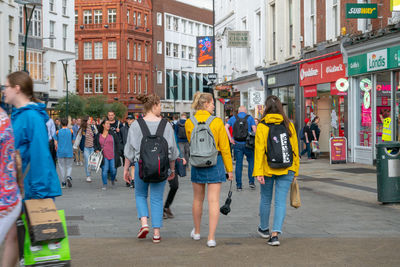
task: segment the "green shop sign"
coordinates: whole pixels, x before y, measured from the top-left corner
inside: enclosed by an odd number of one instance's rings
[[[347,3],[346,6],[346,18],[352,18],[356,19],[363,18],[377,18],[378,16],[378,9],[377,4],[363,4],[351,3]]]
[[[365,73],[382,70],[396,68],[400,67],[400,46],[396,46],[394,47],[388,48],[372,52],[351,57],[348,58],[348,76],[352,76]]]

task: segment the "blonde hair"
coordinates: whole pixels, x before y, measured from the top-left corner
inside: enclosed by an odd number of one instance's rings
[[[213,98],[212,95],[213,94],[208,93],[196,92],[193,98],[192,109],[197,110],[205,109],[204,108],[204,104],[207,103],[211,102]]]

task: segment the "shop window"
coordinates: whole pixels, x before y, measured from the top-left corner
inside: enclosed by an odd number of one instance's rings
[[[358,135],[357,140],[357,145],[365,147],[371,147],[373,142],[372,129],[372,109],[371,105],[372,93],[372,87],[371,76],[363,76],[359,77],[356,81],[355,87],[357,88],[357,95],[358,93],[357,102],[357,126],[358,130],[357,131]]]
[[[391,72],[384,72],[376,74],[376,143],[382,143],[382,141],[392,141],[392,135],[391,108],[392,91],[391,78]]]
[[[400,71],[397,72],[396,71],[394,75],[395,79],[394,82],[396,93],[395,91],[396,96],[395,111],[395,121],[396,123],[392,125],[396,125],[396,140],[399,141],[400,139],[400,113],[399,109],[400,101]]]

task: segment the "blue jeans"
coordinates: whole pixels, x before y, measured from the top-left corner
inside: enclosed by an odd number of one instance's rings
[[[259,211],[260,219],[260,223],[259,227],[263,230],[269,229],[269,221],[273,191],[274,184],[275,182],[275,192],[274,215],[272,232],[282,233],[282,227],[286,213],[286,205],[288,192],[291,184],[294,177],[294,172],[290,171],[287,175],[274,176],[270,177],[265,177],[265,184],[261,185],[260,188],[261,195]]]
[[[151,217],[152,228],[161,228],[163,224],[163,197],[165,185],[167,180],[159,183],[145,183],[139,176],[139,168],[138,163],[135,163],[135,177],[134,181],[135,185],[135,193],[136,207],[139,219],[143,217],[149,217],[148,203],[147,201],[149,188],[150,186],[150,195]]]
[[[85,147],[84,150],[84,159],[86,175],[88,178],[91,174],[91,172],[88,167],[88,160],[90,155],[94,152],[94,148],[92,146],[91,148]]]
[[[310,160],[311,156],[311,148],[310,143],[303,142],[306,144],[306,148],[301,152],[301,156],[305,154],[307,151],[307,155]]]
[[[237,187],[240,188],[242,187],[242,178],[243,162],[244,156],[245,154],[247,159],[248,165],[248,172],[249,184],[254,184],[254,177],[252,176],[254,165],[254,150],[246,148],[245,144],[237,144],[237,142],[234,146],[234,153],[236,161],[236,166],[235,170],[236,182]]]
[[[103,165],[101,166],[102,170],[102,177],[103,185],[107,185],[108,173],[110,172],[111,177],[111,181],[114,181],[116,176],[115,160],[113,159],[108,159],[104,157],[103,161]]]

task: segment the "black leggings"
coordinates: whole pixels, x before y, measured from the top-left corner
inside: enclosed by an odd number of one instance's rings
[[[164,208],[169,208],[173,201],[177,191],[179,187],[178,175],[175,172],[175,178],[167,182],[169,182],[170,189],[165,203]]]

